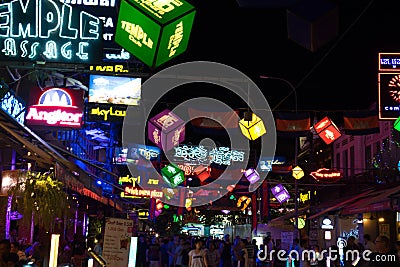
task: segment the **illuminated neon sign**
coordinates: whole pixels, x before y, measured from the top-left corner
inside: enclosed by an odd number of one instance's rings
[[[29,106],[26,117],[26,123],[30,125],[54,126],[61,127],[66,127],[77,128],[81,127],[83,114],[82,110],[83,100],[83,96],[82,92],[58,88],[50,88],[43,92],[38,99],[36,104]]]
[[[101,23],[100,19],[84,11],[77,11],[67,4],[58,1],[46,0],[28,0],[24,1],[14,0],[12,2],[0,4],[0,58],[7,60],[42,61],[74,63],[83,63],[101,61],[102,55],[102,40]]]
[[[163,196],[163,192],[158,190],[152,190],[140,189],[128,186],[124,188],[124,192],[121,192],[121,197],[126,198],[143,198],[141,197],[148,198],[162,198]]]
[[[130,71],[124,67],[126,66],[119,64],[112,64],[114,65],[108,64],[96,64],[98,65],[93,65],[89,66],[89,70],[92,71],[98,72],[117,73],[126,73]]]
[[[170,60],[185,51],[187,47],[195,14],[194,6],[183,0],[122,0],[119,11],[118,22],[116,27],[115,40],[119,45],[131,53],[148,66],[152,67],[156,67]]]
[[[400,67],[400,53],[379,53],[379,71],[400,71],[398,70]]]
[[[332,169],[322,168],[310,173],[311,176],[318,181],[323,182],[334,182],[342,178],[343,177],[341,172],[339,171],[334,170]]]
[[[113,122],[123,122],[124,119],[126,115],[126,111],[127,107],[123,105],[108,105],[93,103],[88,103],[87,108],[88,106],[88,110],[87,117],[88,121],[92,121]]]
[[[20,98],[15,96],[13,92],[10,90],[0,99],[1,107],[2,109],[17,120],[20,124],[24,124],[25,116],[25,105],[24,101]]]
[[[191,146],[183,145],[178,147],[174,147],[175,152],[174,157],[178,160],[182,160],[190,163],[204,164],[209,165],[207,164],[213,163],[221,165],[230,165],[234,162],[240,162],[244,161],[245,152],[235,150],[231,150],[230,148],[226,147],[210,148],[202,146]]]

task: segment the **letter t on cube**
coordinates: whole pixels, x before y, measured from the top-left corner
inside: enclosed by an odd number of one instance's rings
[[[152,118],[148,122],[148,138],[155,144],[166,152],[174,147],[179,145],[184,140],[185,136],[185,122],[172,112],[167,109]]]

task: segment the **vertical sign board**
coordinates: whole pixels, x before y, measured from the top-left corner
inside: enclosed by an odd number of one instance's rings
[[[400,115],[400,53],[379,53],[378,60],[379,60],[378,65],[379,66],[378,73],[378,95],[379,115],[379,119],[386,120],[393,120],[397,119]]]
[[[133,226],[133,220],[122,219],[118,218],[106,218],[106,219],[103,248],[103,257],[107,263],[107,267],[128,267],[128,262]]]
[[[0,59],[11,61],[38,61],[72,63],[92,63],[97,61],[101,61],[102,45],[102,23],[100,19],[89,13],[84,11],[80,11],[70,5],[62,3],[58,1],[44,0],[30,0],[22,1],[14,0],[7,3],[0,4]]]
[[[187,47],[195,14],[195,10],[193,6],[184,0],[158,0],[154,1],[140,0],[122,0],[120,6],[115,36],[115,42],[120,45],[144,63],[150,67],[156,67],[183,53]]]

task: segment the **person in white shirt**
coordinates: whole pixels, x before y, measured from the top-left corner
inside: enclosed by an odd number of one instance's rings
[[[195,245],[195,249],[191,250],[189,253],[189,263],[188,267],[208,267],[208,265],[206,257],[206,252],[202,249],[203,243],[201,240],[196,240]]]
[[[364,234],[364,249],[367,250],[374,252],[375,252],[375,245],[371,240],[371,238],[369,234]]]

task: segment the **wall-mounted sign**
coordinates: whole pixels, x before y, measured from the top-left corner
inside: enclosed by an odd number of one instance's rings
[[[378,73],[378,87],[379,115],[379,119],[385,119],[394,120],[399,117],[400,109],[400,73]]]
[[[35,125],[48,126],[61,127],[80,128],[82,124],[83,108],[83,91],[63,88],[45,88],[43,91],[39,88],[36,87],[31,89],[30,96],[30,105],[27,112],[26,118],[26,125]]]
[[[127,106],[123,105],[112,105],[104,104],[88,103],[87,106],[87,120],[89,121],[102,122],[123,122],[124,119],[126,115],[126,112]]]
[[[286,163],[286,158],[281,156],[276,156],[278,157],[263,157],[259,160],[258,169],[259,171],[263,172],[267,172],[272,171],[272,165],[281,165]]]
[[[20,1],[14,0],[8,3],[4,3],[0,5],[0,15],[1,19],[0,30],[0,59],[4,60],[27,61],[62,62],[67,63],[92,63],[101,61],[102,37],[102,27],[100,19],[87,12],[78,10],[70,5],[62,3],[58,1],[44,0],[35,0]]]
[[[330,183],[335,182],[341,179],[343,176],[341,172],[336,170],[324,168],[322,168],[310,173],[311,176],[315,179],[320,182],[326,183]]]
[[[334,227],[331,219],[327,217],[324,217],[322,221],[321,228],[322,229],[328,230],[332,230]]]
[[[121,185],[125,183],[127,183],[133,186],[131,187],[135,187],[137,185],[135,184],[140,184],[140,176],[136,177],[132,177],[128,175],[127,175],[123,177],[119,177],[118,182]]]
[[[144,210],[144,209],[142,210],[138,210],[137,213],[139,219],[142,220],[147,220],[149,216],[149,210]]]
[[[118,22],[116,26],[115,41],[117,43],[131,53],[145,64],[151,67],[156,67],[183,53],[187,47],[195,14],[195,10],[193,6],[184,0],[157,0],[153,1],[141,0],[122,0],[119,11]]]
[[[20,97],[15,97],[14,92],[10,89],[4,96],[0,98],[0,101],[1,107],[4,111],[17,120],[20,124],[24,124],[26,108],[25,103]]]
[[[379,64],[379,71],[391,72],[390,71],[398,72],[400,68],[400,53],[379,53],[379,58],[378,56]]]
[[[129,71],[126,67],[126,65],[118,64],[97,64],[95,65],[90,65],[89,67],[89,71],[97,72],[114,73],[128,73]]]
[[[174,148],[175,152],[173,156],[176,162],[183,162],[195,165],[208,165],[214,163],[220,165],[230,165],[235,162],[243,162],[244,160],[245,152],[236,150],[232,150],[227,147],[222,147],[214,148],[202,146],[182,145]]]
[[[121,197],[126,198],[162,198],[163,196],[163,192],[158,190],[153,190],[141,189],[128,186],[127,185],[124,189],[124,192],[121,192]]]

